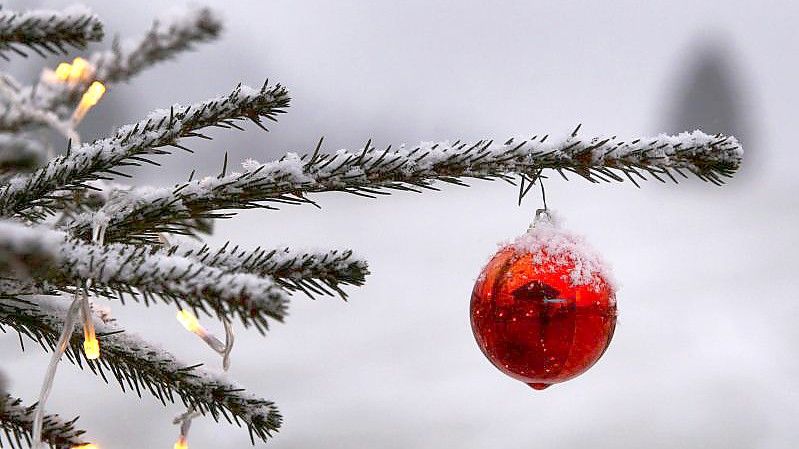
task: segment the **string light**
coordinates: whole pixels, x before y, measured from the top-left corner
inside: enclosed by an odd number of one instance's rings
[[[63,62],[58,65],[54,73],[57,80],[73,84],[79,82],[87,82],[93,73],[94,69],[88,61],[80,57],[76,57],[71,64],[69,63]]]
[[[97,360],[100,356],[100,347],[99,342],[96,336],[91,305],[89,301],[89,292],[93,285],[93,279],[90,277],[85,280],[85,288],[78,293],[81,297],[81,311],[83,322],[83,327],[84,339],[83,346],[85,357],[89,360]],[[99,221],[93,224],[92,233],[92,241],[101,246],[104,244],[104,240],[107,224]]]
[[[93,71],[89,63],[83,58],[78,57],[73,60],[68,80],[71,82],[84,81],[88,79],[91,71]]]
[[[69,78],[69,76],[71,69],[71,65],[65,62],[61,62],[57,67],[55,71],[55,75],[58,80],[65,81]]]
[[[70,447],[72,448],[70,449],[98,449],[100,448],[96,445],[92,443],[86,443],[84,444]]]
[[[215,351],[221,354],[226,351],[226,345],[206,330],[199,322],[196,316],[189,309],[182,309],[176,313],[177,320],[182,324],[185,329],[193,333],[199,337]]]
[[[187,440],[191,425],[193,419],[201,414],[190,407],[189,407],[186,412],[176,417],[173,421],[174,425],[180,424],[180,430],[179,437],[173,446],[173,449],[188,449],[188,440]]]
[[[189,331],[203,339],[213,350],[221,355],[223,360],[223,371],[228,371],[230,364],[230,355],[234,341],[234,335],[231,323],[226,318],[222,320],[225,331],[225,344],[207,331],[199,322],[196,316],[189,309],[182,309],[176,313],[177,320]],[[173,420],[173,424],[180,424],[180,431],[178,440],[174,444],[173,449],[188,449],[188,443],[187,439],[192,420],[201,414],[189,406],[186,412],[180,415]]]
[[[87,359],[92,360],[97,360],[100,356],[100,351],[99,342],[96,337],[93,326],[84,326],[84,339],[83,346],[85,355]]]
[[[42,445],[42,435],[44,420],[45,406],[50,394],[52,390],[53,382],[59,362],[69,345],[71,335],[78,316],[81,311],[81,299],[76,292],[75,297],[67,311],[64,320],[64,324],[57,343],[55,346],[48,365],[36,405],[33,417],[31,449],[41,449]]]
[[[72,119],[74,123],[79,123],[90,109],[97,104],[107,89],[105,87],[100,81],[94,81],[88,88],[82,97],[73,115]]]
[[[179,322],[183,325],[185,329],[200,336],[206,333],[205,329],[200,325],[197,318],[189,309],[183,309],[178,311],[176,317]]]
[[[188,449],[188,444],[186,436],[182,435],[180,435],[178,439],[175,443],[173,447],[173,449]]]

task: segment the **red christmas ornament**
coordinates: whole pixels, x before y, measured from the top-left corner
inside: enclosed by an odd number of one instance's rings
[[[556,225],[547,211],[543,211],[525,234],[500,249],[484,268],[474,287],[471,299],[471,326],[478,344],[487,358],[502,372],[539,390],[575,377],[587,370],[600,358],[610,343],[616,324],[615,292],[604,264],[581,239]]]

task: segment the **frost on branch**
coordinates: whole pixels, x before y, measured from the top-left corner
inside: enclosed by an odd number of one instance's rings
[[[191,181],[168,189],[136,189],[112,199],[100,211],[108,220],[108,234],[113,239],[129,235],[151,237],[153,232],[191,233],[186,227],[191,218],[221,218],[229,216],[219,210],[267,207],[271,204],[291,204],[312,203],[304,194],[311,192],[340,191],[366,196],[385,194],[386,189],[419,191],[415,188],[435,189],[433,182],[440,181],[465,185],[461,178],[492,179],[497,178],[509,180],[516,174],[534,177],[547,168],[563,174],[573,173],[592,181],[623,181],[622,175],[637,185],[637,179],[644,180],[646,174],[660,180],[690,173],[706,181],[720,183],[739,167],[743,151],[734,137],[709,135],[696,131],[673,136],[663,135],[626,142],[613,138],[584,139],[573,135],[559,141],[548,141],[544,138],[510,139],[500,146],[484,140],[471,144],[457,142],[423,143],[412,149],[381,150],[369,145],[357,152],[343,150],[330,154],[316,152],[309,157],[290,153],[277,161],[262,164],[252,161],[245,163],[243,172]],[[91,213],[77,219],[72,228],[76,235],[85,235],[90,229]]]
[[[200,245],[187,240],[170,248],[169,253],[197,260],[207,265],[226,270],[249,272],[261,276],[268,276],[288,291],[302,291],[310,297],[317,295],[331,295],[335,293],[345,299],[347,295],[340,287],[346,285],[361,286],[365,281],[365,276],[369,273],[366,261],[353,256],[352,251],[346,250],[318,251],[300,251],[287,248],[269,249],[260,248],[250,251],[235,246],[231,248],[229,243],[218,249],[213,249],[206,245]]]
[[[120,175],[118,168],[150,162],[146,156],[170,153],[163,147],[170,146],[186,149],[177,142],[184,137],[206,137],[198,131],[211,126],[227,128],[240,128],[235,122],[239,120],[250,120],[263,128],[262,118],[273,120],[276,115],[282,113],[289,103],[288,93],[280,84],[270,87],[265,83],[261,90],[239,85],[229,94],[186,107],[177,105],[168,110],[155,111],[138,123],[121,127],[112,137],[85,144],[51,160],[44,166],[32,174],[17,176],[0,188],[0,215],[11,215],[36,206],[46,206],[53,201],[51,195],[55,191],[82,188],[88,180],[109,179],[108,175]]]
[[[144,70],[160,62],[172,59],[182,52],[192,50],[196,44],[210,41],[217,38],[222,28],[221,20],[211,9],[204,7],[188,7],[173,11],[155,20],[145,35],[120,41],[115,40],[110,50],[95,52],[88,58],[90,69],[86,76],[76,82],[66,83],[53,79],[46,71],[35,89],[28,89],[28,94],[34,97],[34,102],[38,107],[55,111],[62,116],[69,114],[81,95],[92,82],[100,81],[106,85],[118,82],[126,82]]]
[[[12,51],[22,56],[26,56],[25,48],[32,50],[43,57],[48,53],[66,53],[68,47],[84,48],[89,41],[99,41],[103,36],[103,27],[98,17],[85,7],[71,7],[61,11],[50,11],[44,10],[24,12],[17,12],[0,10],[0,57],[8,60],[6,53]]]
[[[116,296],[123,300],[128,297],[147,303],[156,299],[223,317],[237,315],[245,326],[253,325],[263,333],[267,328],[267,318],[283,320],[288,300],[282,288],[269,278],[247,273],[231,273],[185,257],[165,255],[145,246],[114,244],[102,246],[69,240],[64,233],[43,228],[32,228],[8,222],[0,222],[0,272],[15,272],[18,278],[32,277],[62,291],[71,291],[85,279],[94,279],[91,291],[102,296]]]
[[[23,171],[31,171],[41,165],[45,159],[47,151],[46,147],[38,141],[25,136],[19,136],[14,134],[0,133],[0,176],[4,176],[10,174]]]
[[[195,44],[212,40],[217,38],[222,28],[222,23],[218,16],[208,7],[191,7],[181,11],[176,11],[155,20],[146,34],[142,37],[115,43],[110,51],[94,53],[89,60],[95,68],[94,79],[106,82],[115,82],[126,81],[143,70],[158,62],[170,59],[181,52],[191,50]]]
[[[22,400],[0,393],[0,442],[0,447],[4,447],[2,443],[3,439],[12,447],[23,447],[23,440],[29,446],[32,434],[34,407],[27,407],[22,405]],[[52,449],[66,449],[86,443],[80,438],[84,431],[74,427],[77,418],[65,422],[56,415],[46,415],[43,420],[42,441],[47,443]],[[0,304],[0,328],[2,325],[2,304]]]
[[[244,392],[242,388],[224,379],[219,375],[180,362],[162,348],[149,344],[138,337],[111,324],[95,319],[94,324],[103,349],[103,356],[97,360],[86,360],[82,350],[83,334],[79,328],[73,333],[66,354],[69,360],[81,367],[86,366],[95,374],[107,381],[107,373],[112,374],[122,389],[135,391],[138,396],[147,391],[163,403],[180,401],[205,415],[209,414],[217,421],[223,418],[240,426],[246,426],[251,435],[265,441],[279,427],[282,419],[273,402],[258,398]],[[6,298],[0,298],[0,328],[7,326],[41,345],[44,349],[52,350],[63,326],[63,317],[70,302],[61,297],[36,296],[27,300]]]

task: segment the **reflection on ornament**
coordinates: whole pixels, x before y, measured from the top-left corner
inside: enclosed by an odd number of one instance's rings
[[[580,238],[560,228],[548,218],[538,219],[528,232],[500,249],[483,270],[474,287],[471,300],[471,322],[474,335],[483,353],[500,371],[537,389],[543,389],[578,376],[592,366],[602,355],[610,343],[616,324],[615,293],[605,266]]]

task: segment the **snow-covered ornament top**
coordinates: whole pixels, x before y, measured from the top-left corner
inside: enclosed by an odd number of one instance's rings
[[[596,291],[603,287],[603,283],[610,284],[611,289],[615,290],[614,283],[609,267],[595,250],[587,244],[582,236],[574,233],[562,227],[560,218],[552,212],[546,209],[539,209],[533,223],[526,232],[515,239],[512,244],[518,252],[526,252],[532,255],[533,263],[540,266],[547,265],[547,269],[553,272],[565,269],[566,273],[562,275],[572,286],[588,286]],[[544,265],[545,260],[550,263]]]
[[[573,378],[590,368],[601,356],[609,345],[616,323],[615,289],[606,266],[598,255],[578,236],[562,228],[549,211],[539,211],[534,223],[526,233],[500,248],[483,270],[474,287],[471,300],[471,323],[476,340],[486,357],[501,371],[538,389]]]

